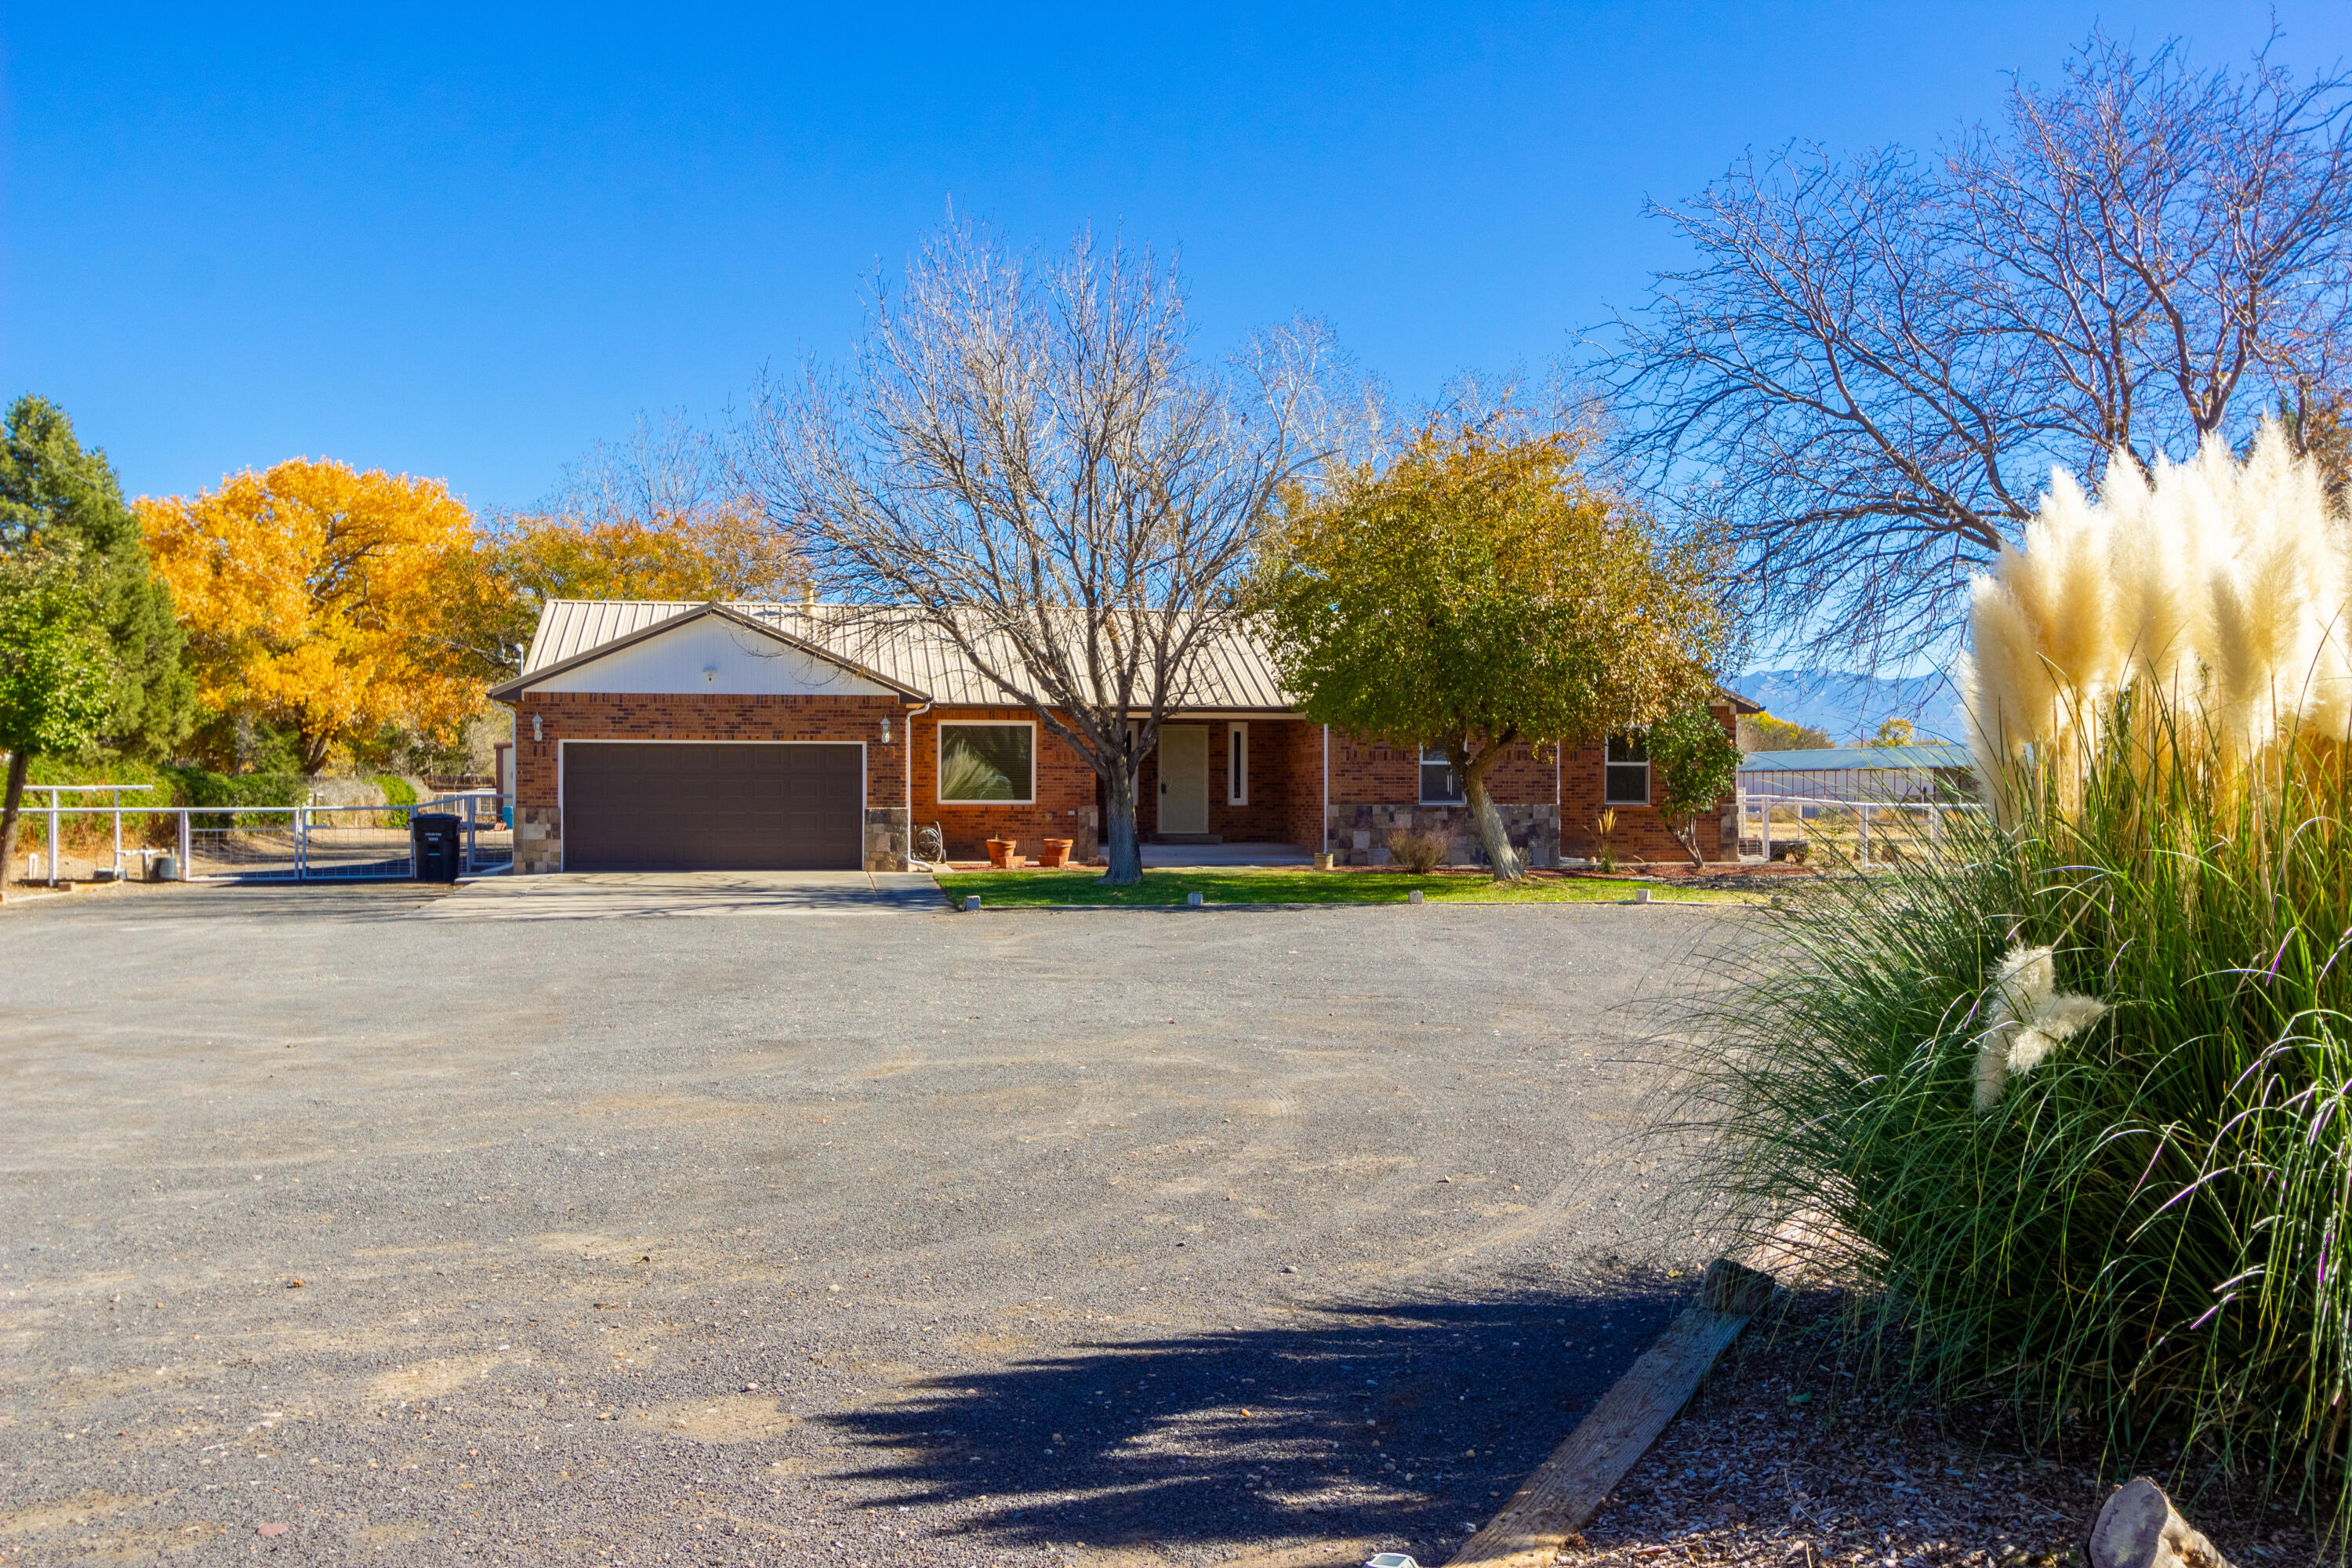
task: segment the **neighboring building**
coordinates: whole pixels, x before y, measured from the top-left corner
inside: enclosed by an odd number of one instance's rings
[[[1937,742],[1754,752],[1743,757],[1736,780],[1741,851],[1769,857],[1808,838],[1806,825],[1826,816],[1843,826],[1859,825],[1859,853],[1868,861],[1873,826],[1884,810],[1891,825],[1917,820],[1930,844],[1937,838],[1945,812],[1973,809],[1979,795],[1973,755],[1966,744]]]
[[[983,839],[1009,836],[1032,855],[1045,837],[1075,839],[1077,859],[1097,857],[1105,804],[1093,770],[1025,708],[1011,705],[949,640],[904,613],[857,605],[559,601],[546,605],[520,673],[489,693],[516,712],[513,776],[517,871],[729,868],[904,868],[913,829],[938,824],[951,858],[982,858]],[[1307,721],[1281,689],[1262,648],[1238,636],[1207,650],[1139,778],[1139,831],[1159,843],[1265,842],[1332,852],[1342,864],[1382,864],[1390,831],[1436,825],[1454,836],[1457,860],[1484,859],[1450,769],[1411,750],[1368,743]],[[1613,808],[1618,858],[1674,859],[1683,853],[1652,807],[1648,764],[1635,736],[1557,753],[1521,743],[1489,774],[1489,790],[1530,865],[1591,852],[1597,815]],[[1716,858],[1736,837],[1729,796],[1720,816],[1700,823],[1702,850]],[[1727,731],[1752,704],[1723,692],[1715,706]]]

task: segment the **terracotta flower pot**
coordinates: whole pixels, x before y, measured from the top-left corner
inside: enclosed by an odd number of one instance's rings
[[[1067,838],[1045,838],[1037,861],[1042,868],[1061,868],[1066,867],[1075,841]]]
[[[1007,867],[1009,858],[1014,847],[1016,839],[992,837],[985,842],[992,866],[1002,868]]]

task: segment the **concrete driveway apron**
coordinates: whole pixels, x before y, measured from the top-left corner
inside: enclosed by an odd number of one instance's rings
[[[418,909],[412,918],[436,920],[600,920],[741,915],[883,915],[942,912],[945,900],[929,874],[851,871],[747,872],[579,873],[486,879],[462,887],[456,893]]]

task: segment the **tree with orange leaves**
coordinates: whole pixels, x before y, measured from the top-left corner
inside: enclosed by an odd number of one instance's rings
[[[392,725],[424,734],[446,733],[481,708],[478,680],[446,657],[438,579],[468,561],[475,538],[472,513],[440,480],[357,469],[341,461],[299,458],[226,477],[219,489],[189,498],[142,499],[136,503],[156,572],[173,590],[204,702],[219,712],[248,715],[295,733],[304,773],[319,773],[337,742]]]

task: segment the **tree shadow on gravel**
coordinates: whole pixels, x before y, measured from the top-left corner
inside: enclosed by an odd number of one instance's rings
[[[1066,1353],[929,1383],[902,1403],[827,1418],[887,1459],[855,1473],[896,1490],[875,1506],[955,1506],[966,1531],[1009,1542],[1098,1546],[1193,1541],[1240,1544],[1302,1536],[1370,1537],[1426,1546],[1456,1541],[1482,1523],[1688,1300],[1695,1280],[1651,1276],[1593,1289],[1538,1282],[1473,1301],[1417,1298],[1302,1308],[1289,1322],[1175,1337],[1081,1343]]]

